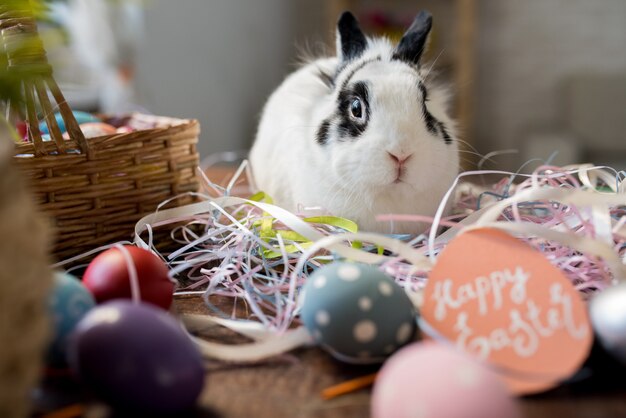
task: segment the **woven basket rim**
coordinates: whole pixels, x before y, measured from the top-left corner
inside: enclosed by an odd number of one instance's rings
[[[133,113],[128,115],[148,116],[151,119],[165,121],[170,121],[173,123],[154,127],[155,128],[142,129],[129,132],[106,135],[88,138],[90,148],[90,152],[96,151],[104,146],[110,146],[118,142],[124,142],[127,137],[135,137],[142,136],[157,137],[164,134],[188,129],[193,126],[199,127],[199,122],[197,119],[166,117],[168,116],[145,115],[138,113]],[[44,148],[48,154],[39,156],[35,156],[35,144],[32,142],[27,142],[17,143],[14,148],[14,158],[22,159],[35,158],[48,158],[74,156],[84,156],[88,155],[81,150],[79,141],[71,138],[64,140],[68,150],[74,151],[70,153],[58,153],[56,145],[53,140],[44,142]]]

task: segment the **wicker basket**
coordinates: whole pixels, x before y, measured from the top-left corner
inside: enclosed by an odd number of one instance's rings
[[[64,259],[104,244],[131,238],[135,222],[165,200],[182,193],[197,191],[198,187],[195,171],[199,164],[199,158],[196,148],[199,132],[198,121],[135,115],[147,122],[154,122],[155,128],[121,134],[85,139],[53,76],[33,18],[29,10],[17,10],[9,5],[0,5],[0,31],[7,55],[8,70],[20,74],[29,74],[19,78],[24,90],[25,110],[8,105],[9,117],[27,117],[29,130],[29,142],[16,146],[15,163],[30,180],[40,207],[53,218],[57,236],[53,253],[57,259]],[[50,133],[51,141],[43,141],[38,127],[38,114],[44,115]],[[64,139],[54,117],[54,111],[61,112],[70,140]],[[23,48],[24,39],[28,39],[28,48]],[[176,202],[185,204],[189,197]]]

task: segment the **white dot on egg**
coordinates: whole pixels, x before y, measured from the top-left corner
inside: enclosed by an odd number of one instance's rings
[[[354,281],[359,279],[361,275],[360,269],[354,265],[343,265],[337,270],[337,274],[340,279],[347,281]]]
[[[357,342],[363,343],[367,343],[371,341],[376,337],[377,333],[377,328],[374,322],[369,320],[363,320],[358,322],[355,326],[353,330],[353,335]]]
[[[316,313],[315,318],[317,324],[321,326],[325,326],[329,324],[330,322],[330,316],[328,312],[323,310],[321,310]]]
[[[313,285],[314,287],[319,289],[324,287],[325,286],[327,282],[327,278],[325,276],[321,275],[314,279]]]
[[[391,284],[387,282],[383,281],[382,281],[378,284],[378,288],[381,294],[385,296],[389,296],[393,294],[393,288]]]
[[[471,365],[467,365],[460,367],[456,370],[455,375],[456,380],[459,384],[459,386],[470,388],[476,387],[481,380],[480,371],[477,366]]]
[[[363,311],[369,311],[372,307],[372,301],[370,298],[366,297],[361,297],[358,301],[359,308]]]
[[[403,323],[398,329],[396,333],[396,340],[399,344],[403,344],[407,342],[411,336],[412,327],[410,323]]]

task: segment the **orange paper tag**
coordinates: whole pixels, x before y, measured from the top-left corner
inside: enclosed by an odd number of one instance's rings
[[[495,366],[513,393],[520,394],[535,393],[553,387],[576,372],[588,355],[592,341],[592,332],[585,306],[578,293],[561,271],[551,265],[543,255],[522,241],[496,229],[480,229],[463,233],[448,244],[439,257],[426,285],[421,315],[424,321],[439,334],[455,343],[457,347]]]

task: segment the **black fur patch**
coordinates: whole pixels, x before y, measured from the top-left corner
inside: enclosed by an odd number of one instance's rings
[[[316,139],[317,143],[321,145],[325,145],[328,141],[329,130],[330,126],[330,121],[326,120],[320,125],[316,135]]]
[[[354,140],[366,130],[370,116],[369,91],[365,82],[357,82],[352,85],[341,90],[339,94],[337,103],[340,122],[338,126],[341,139],[348,137]],[[350,116],[349,107],[353,100],[358,97],[361,100],[365,108],[365,123],[356,123]]]
[[[347,85],[356,72],[363,68],[367,65],[372,62],[378,61],[382,61],[382,56],[377,56],[377,57],[365,60],[360,63],[353,68],[348,74],[341,86],[341,89],[345,89]],[[346,67],[346,65],[339,65],[337,69],[334,79],[336,80],[340,74]]]
[[[423,115],[428,131],[435,135],[439,132],[437,132],[437,127],[439,123],[425,107],[423,109]]]
[[[418,65],[422,54],[425,48],[427,38],[432,26],[432,17],[430,13],[426,11],[421,11],[416,17],[412,24],[400,41],[393,55],[393,59],[399,60]]]
[[[447,145],[452,143],[452,139],[449,134],[443,123],[435,118],[427,109],[426,103],[428,100],[428,93],[424,84],[420,82],[418,85],[422,96],[422,111],[424,120],[428,130],[436,136],[439,132]]]
[[[342,58],[343,61],[349,61],[359,57],[367,47],[367,40],[366,38],[360,29],[356,18],[349,12],[344,12],[340,18],[337,25],[338,35],[340,39]]]
[[[426,104],[428,98],[427,91],[423,83],[419,82],[418,87],[422,96],[421,100],[422,104],[422,110],[423,118],[428,129],[432,134],[437,135],[437,126],[438,122],[427,109]]]
[[[446,144],[451,144],[452,142],[452,138],[451,138],[442,122],[438,121],[438,125],[442,135]]]

